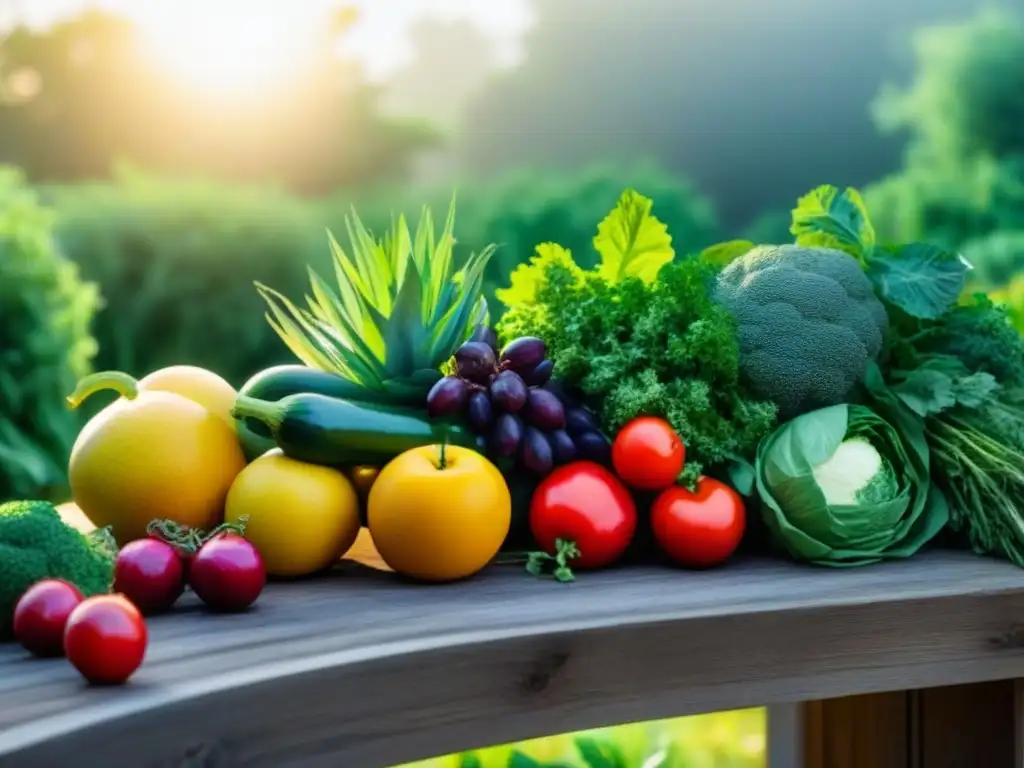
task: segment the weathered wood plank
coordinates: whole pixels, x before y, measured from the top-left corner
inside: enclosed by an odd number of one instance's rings
[[[1015,623],[1024,615],[1024,573],[1011,566],[958,553],[937,552],[899,563],[841,572],[755,559],[713,572],[693,573],[643,567],[587,575],[571,586],[534,581],[515,568],[496,568],[467,583],[427,588],[353,566],[327,580],[270,587],[257,611],[244,616],[208,616],[193,608],[151,621],[152,652],[132,684],[120,690],[85,690],[65,662],[24,662],[16,649],[0,649],[0,765],[27,768],[81,763],[112,768],[183,764],[187,752],[221,756],[195,765],[376,767],[473,747],[577,729],[714,710],[1024,676],[1024,644]]]

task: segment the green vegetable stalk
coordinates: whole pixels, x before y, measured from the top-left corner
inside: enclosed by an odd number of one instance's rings
[[[930,456],[921,421],[905,409],[885,409],[888,419],[867,406],[840,404],[807,413],[785,423],[763,440],[757,450],[756,485],[762,504],[762,513],[773,538],[797,560],[827,566],[855,566],[913,555],[945,527],[949,513],[945,498],[932,485],[929,472]]]
[[[872,388],[874,396],[896,398],[924,419],[925,433],[932,450],[932,474],[951,504],[951,529],[963,536],[969,546],[979,554],[1000,556],[1024,568],[1024,339],[1012,326],[1005,311],[982,295],[974,295],[936,320],[924,321],[895,313],[893,332],[888,344],[886,383],[876,382]]]
[[[611,435],[639,414],[665,417],[684,439],[687,449],[687,479],[694,480],[701,473],[739,459],[751,459],[759,439],[775,424],[775,405],[754,398],[740,385],[738,345],[735,322],[727,310],[714,302],[711,294],[717,269],[698,259],[674,261],[671,240],[664,226],[651,213],[651,201],[627,190],[614,211],[601,223],[593,243],[601,258],[595,271],[581,270],[568,251],[552,243],[540,245],[532,261],[513,272],[511,286],[497,295],[510,308],[497,327],[504,339],[530,334],[545,339],[557,376],[569,391],[579,393],[598,415],[604,430]]]

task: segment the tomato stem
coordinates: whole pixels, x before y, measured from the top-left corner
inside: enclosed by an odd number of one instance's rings
[[[118,371],[103,371],[88,375],[78,381],[74,390],[66,399],[67,403],[71,409],[75,409],[79,406],[89,397],[99,391],[109,389],[116,391],[121,396],[129,400],[135,399],[139,393],[137,380],[128,374]]]
[[[532,552],[527,555],[526,571],[535,576],[543,576],[549,571],[558,582],[567,583],[575,580],[575,575],[572,570],[569,563],[579,558],[582,554],[574,541],[556,538],[554,555],[543,551]]]
[[[235,533],[240,536],[244,536],[249,516],[242,516],[237,523],[225,522],[205,533],[200,529],[182,525],[172,520],[153,520],[147,526],[147,534],[161,540],[177,549],[184,554],[195,554],[205,543],[219,535],[227,533]]]

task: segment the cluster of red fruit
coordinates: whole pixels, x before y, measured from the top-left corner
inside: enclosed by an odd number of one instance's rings
[[[742,498],[728,485],[709,477],[700,477],[693,491],[678,482],[685,465],[685,447],[682,439],[666,420],[653,417],[638,417],[623,427],[611,444],[611,469],[594,462],[578,461],[557,468],[540,483],[530,502],[530,531],[542,551],[532,554],[526,568],[534,573],[551,572],[560,582],[574,579],[572,569],[600,569],[614,564],[623,558],[632,543],[638,527],[638,511],[631,489],[658,494],[650,506],[649,523],[657,546],[673,563],[691,568],[707,568],[722,564],[739,546],[747,524]]]
[[[143,616],[168,611],[188,586],[209,609],[217,611],[242,611],[253,605],[266,584],[265,568],[258,552],[250,542],[225,527],[205,535],[164,522],[150,525],[150,537],[126,543],[115,559],[112,593],[85,598],[76,585],[60,579],[45,579],[31,586],[16,604],[13,619],[14,635],[24,648],[38,657],[66,657],[88,682],[95,685],[118,685],[128,680],[142,664],[148,643],[148,629]]]

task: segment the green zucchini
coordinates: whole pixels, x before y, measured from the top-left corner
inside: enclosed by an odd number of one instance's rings
[[[313,393],[346,400],[371,403],[417,406],[424,402],[426,393],[432,385],[425,376],[421,387],[408,392],[396,392],[393,386],[378,390],[368,389],[341,376],[299,364],[273,366],[254,375],[239,389],[239,395],[266,401],[278,401],[290,395]],[[236,430],[245,455],[250,461],[276,446],[269,427],[255,419],[236,420]],[[442,374],[435,372],[438,378]]]
[[[277,446],[288,456],[307,463],[334,466],[356,463],[380,467],[404,451],[417,447],[445,442],[476,449],[479,444],[478,437],[460,425],[428,419],[425,410],[346,400],[313,393],[291,394],[275,402],[239,395],[232,413],[236,419],[254,419],[268,427]]]

